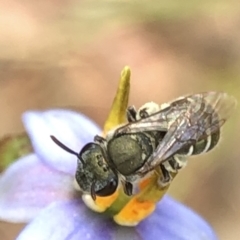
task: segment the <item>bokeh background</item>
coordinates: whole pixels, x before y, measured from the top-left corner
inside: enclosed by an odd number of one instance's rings
[[[184,94],[212,90],[226,91],[240,100],[240,3],[236,0],[228,0],[192,1],[188,0],[176,1],[167,0],[157,1],[143,1],[65,0],[60,1],[54,0],[31,1],[27,0],[0,0],[0,136],[22,132],[21,114],[28,109],[44,109],[56,107],[76,107],[102,125],[106,117],[116,90],[121,70],[126,65],[131,66],[132,76],[130,103],[138,107],[149,101],[163,103]],[[222,140],[216,150],[208,154],[191,159],[187,168],[180,173],[172,184],[169,193],[202,215],[214,228],[220,239],[238,240],[240,233],[240,123],[240,112],[237,108],[231,118],[224,128]],[[1,222],[0,227],[0,240],[13,240],[23,225],[12,225]]]

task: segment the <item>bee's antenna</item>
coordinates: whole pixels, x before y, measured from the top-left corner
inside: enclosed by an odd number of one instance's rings
[[[55,137],[51,135],[50,137],[53,141],[53,142],[63,149],[69,153],[74,155],[78,157],[79,159],[79,154],[76,152],[72,150],[65,145],[61,142]]]

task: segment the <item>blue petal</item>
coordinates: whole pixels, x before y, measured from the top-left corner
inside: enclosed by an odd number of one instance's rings
[[[20,240],[51,240],[59,240],[66,239],[70,240],[75,239],[79,240],[82,239],[94,239],[97,235],[96,239],[100,239],[104,240],[111,239],[110,236],[111,232],[109,231],[112,224],[108,221],[102,221],[101,217],[88,209],[80,201],[57,202],[52,204],[47,208],[41,212],[37,218],[26,227],[17,239]]]
[[[157,210],[147,219],[135,228],[121,227],[117,225],[102,215],[94,213],[89,210],[79,201],[58,202],[51,205],[43,211],[40,214],[35,220],[26,227],[17,239],[18,240],[74,240],[84,239],[105,240],[121,239],[142,240],[154,240],[158,239],[175,240],[215,240],[217,239],[214,233],[207,223],[192,211],[169,197],[165,197],[158,206]]]
[[[62,171],[67,173],[74,174],[76,169],[77,163],[76,157],[68,153],[62,149],[58,146],[51,140],[50,135],[53,135],[70,148],[77,152],[79,152],[83,146],[88,142],[93,141],[93,137],[97,134],[99,134],[100,130],[92,121],[83,115],[69,110],[50,110],[42,112],[36,111],[26,112],[23,116],[23,121],[26,129],[31,139],[33,146],[34,150],[41,160],[58,170]]]
[[[12,222],[26,222],[33,219],[40,211],[54,201],[70,199],[77,197],[73,188],[73,176],[51,169],[37,159],[37,155],[32,154],[18,160],[18,161],[10,166],[3,174],[0,179],[0,219]]]
[[[164,236],[163,239],[186,240],[216,240],[217,238],[215,234],[211,228],[202,218],[187,207],[169,197],[165,196],[159,204],[157,208],[153,214],[143,222],[139,224],[138,229],[139,233],[145,238],[143,239],[148,239],[149,226],[151,226],[151,239],[157,239],[160,235],[161,232],[165,234],[161,235]]]

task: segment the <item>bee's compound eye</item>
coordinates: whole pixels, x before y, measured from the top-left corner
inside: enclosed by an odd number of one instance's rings
[[[118,186],[118,182],[117,179],[112,179],[112,180],[108,182],[108,184],[101,189],[95,192],[97,196],[104,197],[106,197],[112,195],[116,190]]]

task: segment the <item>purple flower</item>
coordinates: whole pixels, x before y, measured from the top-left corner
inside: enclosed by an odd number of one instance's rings
[[[61,141],[75,151],[79,151],[86,143],[91,141],[95,135],[100,133],[100,129],[92,122],[81,114],[65,110],[50,110],[43,112],[28,112],[23,115],[23,121],[26,129],[31,139],[35,152],[21,159],[9,167],[3,174],[0,179],[0,218],[12,222],[26,222],[31,221],[18,237],[18,240],[59,240],[102,239],[106,240],[111,239],[154,240],[158,239],[175,240],[212,240],[217,239],[211,227],[201,218],[191,210],[166,195],[157,205],[155,212],[135,227],[122,227],[113,222],[112,218],[107,218],[105,215],[93,212],[84,205],[80,195],[73,187],[73,183],[77,160],[74,156],[67,153],[53,143],[49,136],[54,135]]]

